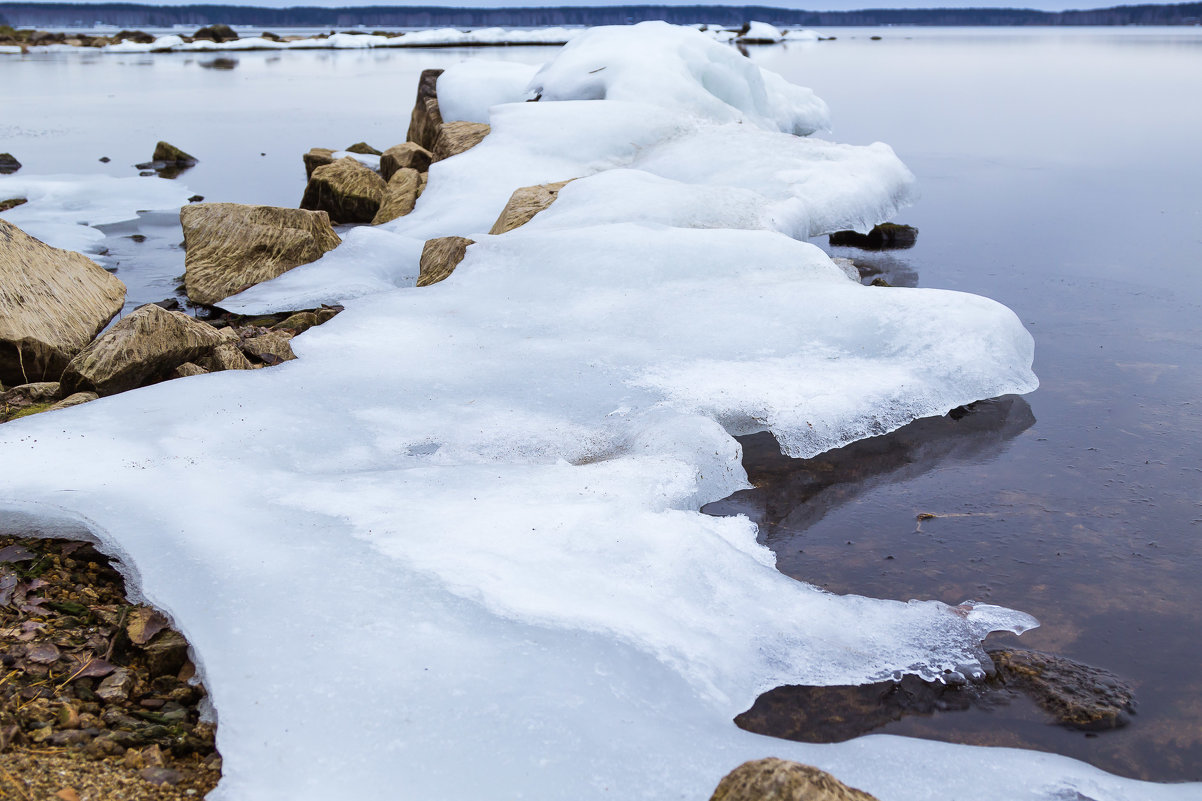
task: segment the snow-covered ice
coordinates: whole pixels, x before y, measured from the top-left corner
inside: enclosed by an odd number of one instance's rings
[[[979,640],[991,630],[1021,631],[1037,624],[1026,614],[993,606],[835,596],[780,575],[747,518],[707,518],[697,508],[747,485],[733,433],[772,429],[791,454],[806,455],[983,397],[1035,389],[1032,340],[1012,312],[991,300],[950,291],[861,287],[802,237],[833,226],[866,228],[911,198],[912,177],[885,145],[855,148],[794,136],[825,125],[825,105],[699,32],[653,24],[584,33],[523,85],[542,99],[515,103],[516,71],[482,87],[439,83],[447,105],[487,114],[494,131],[476,148],[435,165],[414,213],[378,228],[356,228],[327,256],[226,302],[241,310],[313,305],[315,299],[347,300],[346,312],[292,341],[299,359],[266,370],[219,373],[174,381],[0,426],[0,529],[40,520],[47,532],[87,530],[121,559],[145,597],[170,613],[192,642],[218,715],[224,774],[214,799],[439,798],[706,798],[722,775],[746,759],[775,755],[818,765],[887,801],[930,799],[1196,799],[1197,785],[1159,786],[1124,780],[1060,756],[873,736],[833,746],[787,743],[742,732],[731,721],[762,691],[782,683],[840,683],[979,670]],[[525,226],[497,237],[484,234],[515,187],[575,177],[554,205]],[[422,241],[450,233],[477,239],[453,276],[428,288],[412,287]]]

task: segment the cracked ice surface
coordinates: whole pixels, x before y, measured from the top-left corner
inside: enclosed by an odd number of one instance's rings
[[[380,229],[361,229],[327,258],[245,293],[230,305],[275,306],[343,280],[360,288],[343,315],[293,340],[299,359],[267,370],[213,374],[174,381],[0,427],[0,490],[10,527],[31,516],[89,530],[122,559],[147,598],[170,613],[194,645],[217,712],[225,772],[216,799],[440,798],[706,798],[720,777],[743,760],[772,754],[818,765],[882,798],[1185,798],[1190,788],[1141,785],[1057,756],[876,737],[820,746],[770,740],[738,730],[730,720],[761,691],[782,683],[851,683],[908,672],[975,671],[983,634],[1036,624],[1021,611],[835,596],[779,575],[746,518],[706,518],[697,508],[746,485],[733,432],[771,428],[793,454],[809,454],[986,396],[1033,390],[1032,340],[1008,308],[954,291],[867,288],[847,279],[819,249],[787,237],[826,219],[882,220],[907,196],[910,177],[888,149],[812,145],[784,131],[817,108],[805,92],[777,91],[801,105],[773,111],[696,101],[698,86],[777,85],[699,33],[637,25],[638,60],[657,45],[664,61],[656,102],[570,98],[493,107],[494,133],[474,150],[437,165],[415,213]],[[583,35],[533,80],[597,92],[595,80],[556,74],[611,62],[617,95],[630,52],[617,32]],[[495,238],[482,235],[514,187],[579,175],[554,206],[525,227]],[[425,289],[409,288],[422,238],[452,233],[479,237],[450,279]],[[688,142],[729,142],[729,163],[715,163],[704,148],[688,170]],[[784,174],[773,174],[762,149],[779,144]]]

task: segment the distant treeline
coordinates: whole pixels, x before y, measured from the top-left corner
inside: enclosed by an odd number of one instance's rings
[[[627,24],[649,19],[684,24],[704,22],[732,26],[755,20],[796,27],[909,25],[941,26],[1120,25],[1186,25],[1202,23],[1202,2],[1170,5],[1142,5],[1056,12],[1011,8],[871,9],[852,11],[811,11],[752,6],[663,6],[641,5],[580,7],[488,8],[457,8],[430,6],[372,6],[333,8],[312,7],[274,8],[219,5],[160,6],[118,3],[36,3],[0,2],[0,23],[20,27],[62,27],[103,23],[127,28],[224,24],[272,27],[471,27],[519,27]]]

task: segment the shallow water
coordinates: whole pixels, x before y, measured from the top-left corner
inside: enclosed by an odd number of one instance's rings
[[[1134,682],[1140,707],[1131,727],[1092,739],[1029,721],[1002,726],[1003,713],[958,713],[894,724],[886,731],[1053,749],[1125,774],[1160,779],[1202,779],[1202,648],[1196,636],[1202,622],[1202,441],[1199,265],[1202,261],[1202,159],[1197,148],[1202,90],[1202,33],[1165,30],[857,30],[835,31],[838,41],[750,49],[752,59],[814,89],[832,105],[838,141],[888,141],[919,177],[924,199],[898,218],[922,229],[915,249],[879,254],[840,249],[837,254],[876,264],[892,283],[960,289],[994,297],[1014,309],[1036,337],[1040,390],[1005,407],[989,405],[953,426],[937,423],[863,447],[887,452],[875,460],[864,458],[814,495],[805,464],[793,463],[712,511],[747,513],[758,521],[784,572],[837,591],[896,598],[980,599],[1029,611],[1044,623],[1020,643],[1105,667]],[[176,179],[207,200],[296,205],[304,187],[301,153],[313,146],[342,147],[363,139],[381,149],[404,139],[419,70],[452,64],[474,51],[240,53],[220,65],[211,54],[106,55],[90,53],[0,57],[0,150],[17,154],[25,173],[133,174],[162,138],[199,157],[201,163]],[[131,287],[130,305],[164,298],[184,269],[177,228],[169,216],[157,214],[109,229],[110,264]],[[549,57],[545,48],[491,48],[474,54],[533,62]],[[766,473],[774,460],[747,449],[752,474]]]

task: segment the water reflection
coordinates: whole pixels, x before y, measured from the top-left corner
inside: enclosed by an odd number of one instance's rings
[[[1011,395],[972,404],[941,417],[922,418],[887,435],[865,439],[809,459],[795,460],[781,454],[779,446],[771,433],[761,433],[739,438],[744,450],[744,465],[754,489],[741,491],[703,508],[706,513],[716,515],[745,514],[760,526],[760,541],[775,549],[789,550],[793,539],[804,540],[805,530],[834,509],[883,484],[907,481],[940,467],[959,462],[972,462],[997,452],[1007,442],[1036,423],[1029,404],[1021,396]]]
[[[199,66],[204,69],[225,70],[233,70],[238,66],[239,62],[237,58],[223,57],[218,57],[207,60],[198,61]]]

